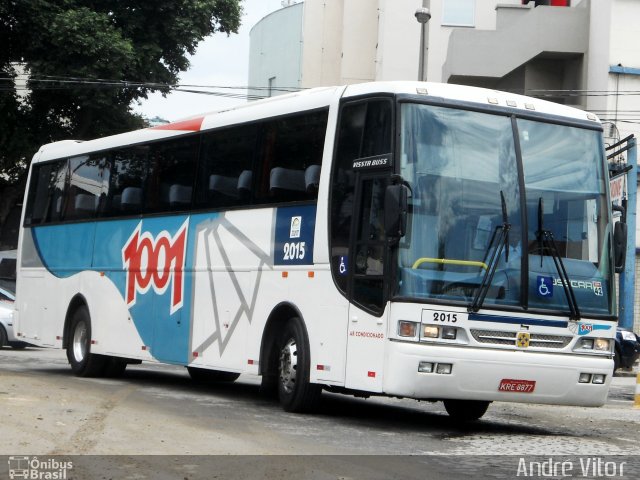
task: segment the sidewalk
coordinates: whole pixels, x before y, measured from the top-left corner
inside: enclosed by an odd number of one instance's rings
[[[640,366],[638,362],[636,362],[633,366],[632,368],[620,368],[615,372],[614,376],[617,377],[636,377],[640,372]]]

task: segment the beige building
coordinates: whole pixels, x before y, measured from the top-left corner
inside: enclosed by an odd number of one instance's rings
[[[484,86],[542,97],[587,109],[599,115],[609,125],[605,133],[611,140],[640,132],[640,96],[614,93],[640,90],[640,3],[636,0],[571,0],[569,8],[537,5],[532,1],[522,6],[522,0],[430,0],[431,19],[428,23],[428,47],[427,77],[429,81]],[[420,26],[413,14],[423,0],[306,0],[272,13],[256,25],[251,33],[250,85],[266,87],[278,84],[293,88],[346,84],[379,80],[398,80],[417,79],[420,38]]]
[[[427,25],[427,80],[431,81],[487,87],[535,96],[585,109],[597,114],[605,125],[605,142],[611,144],[632,134],[640,138],[640,95],[627,93],[640,91],[640,0],[539,0],[526,3],[521,0],[429,0],[431,18]],[[250,85],[273,86],[282,77],[295,88],[348,84],[371,81],[418,79],[419,52],[421,28],[414,15],[423,0],[307,0],[272,13],[254,27],[251,37]],[[640,313],[640,295],[636,292],[636,312]],[[636,229],[636,245],[640,250],[640,230]],[[636,313],[636,331],[640,330],[640,320]],[[286,37],[288,47],[283,51],[282,42]]]

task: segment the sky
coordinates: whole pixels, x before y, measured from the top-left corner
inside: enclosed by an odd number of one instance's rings
[[[282,0],[242,0],[244,12],[238,34],[215,34],[205,39],[198,47],[195,55],[190,58],[191,68],[180,75],[180,84],[223,86],[248,86],[249,40],[249,33],[252,27],[265,16],[282,7]],[[160,94],[151,94],[148,99],[134,105],[134,111],[142,114],[148,118],[160,117],[167,120],[172,121],[210,111],[221,110],[246,101],[241,99],[231,99],[209,95],[180,92],[173,92],[165,98]]]

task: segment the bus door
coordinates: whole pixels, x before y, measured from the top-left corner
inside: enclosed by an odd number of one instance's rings
[[[351,239],[349,265],[349,284],[348,289],[350,302],[349,311],[347,355],[346,387],[370,391],[381,391],[387,319],[384,310],[385,302],[385,270],[387,263],[387,250],[384,223],[384,204],[386,188],[389,182],[389,172],[385,169],[384,173],[356,172],[355,208],[351,229]]]

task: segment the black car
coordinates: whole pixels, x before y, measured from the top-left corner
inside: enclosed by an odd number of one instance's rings
[[[631,368],[636,361],[640,356],[640,338],[633,332],[627,329],[617,327],[615,342],[614,371],[620,368]]]

